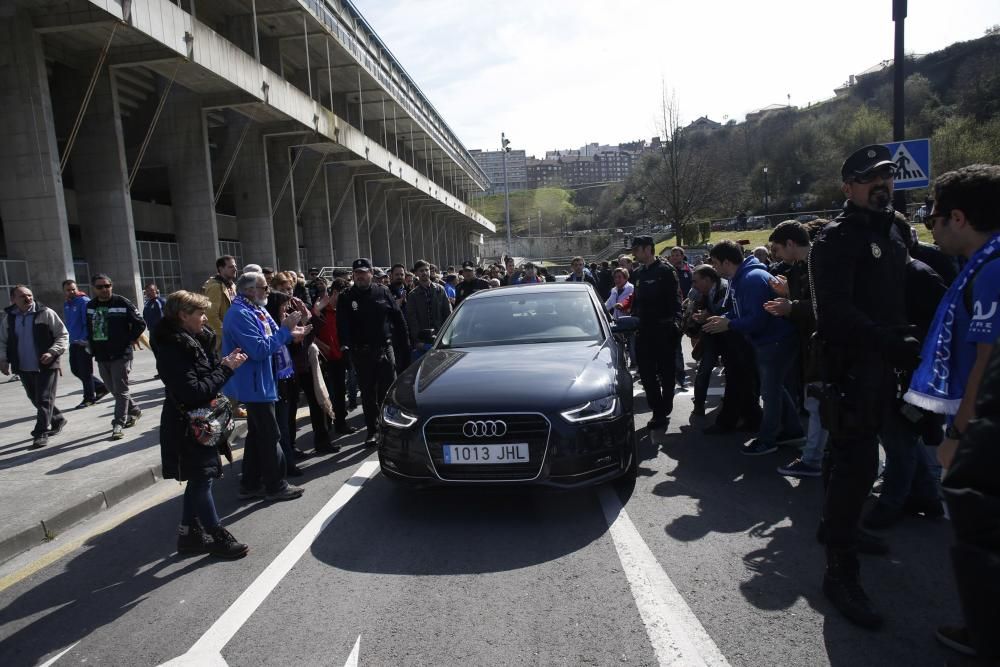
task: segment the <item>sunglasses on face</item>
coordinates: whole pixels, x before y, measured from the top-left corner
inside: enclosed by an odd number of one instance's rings
[[[951,212],[950,210],[945,210],[943,211],[933,212],[924,219],[924,225],[929,230],[933,230],[937,223],[937,219],[941,218],[947,220]]]
[[[894,178],[895,170],[891,167],[883,167],[861,176],[857,176],[853,179],[855,183],[862,184],[867,184],[872,182],[879,178],[883,180],[891,180]]]

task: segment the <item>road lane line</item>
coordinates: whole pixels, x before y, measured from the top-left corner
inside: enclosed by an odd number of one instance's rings
[[[77,640],[79,641],[75,642],[55,655],[51,658],[38,666],[39,667],[50,667],[55,664],[58,660],[75,647],[81,640]]]
[[[360,643],[361,635],[359,635],[353,647],[353,648],[346,661],[344,667],[358,667],[359,661],[359,655]]]
[[[292,568],[337,514],[353,497],[367,480],[371,479],[379,470],[379,461],[372,460],[362,463],[344,484],[253,582],[184,655],[165,664],[169,665],[196,664],[195,657],[221,656],[221,651]]]
[[[728,662],[673,584],[633,524],[612,487],[605,485],[598,492],[610,533],[659,664],[681,667],[728,667]]]

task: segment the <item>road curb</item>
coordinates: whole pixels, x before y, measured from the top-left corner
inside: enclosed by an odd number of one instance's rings
[[[37,524],[21,530],[14,534],[0,539],[0,564],[39,545],[79,523],[115,506],[163,480],[162,465],[158,464],[140,469],[128,476],[114,481],[105,489],[89,493],[64,506],[52,510],[47,517],[40,519]],[[247,426],[245,421],[237,422],[234,444],[245,438]],[[242,458],[242,448],[234,452],[234,462]]]
[[[76,524],[97,514],[148,488],[162,480],[162,467],[157,465],[138,470],[127,477],[117,480],[109,488],[84,495],[74,501],[54,510],[46,517],[39,520],[38,524],[22,530],[10,536],[0,539],[0,564],[42,543]]]

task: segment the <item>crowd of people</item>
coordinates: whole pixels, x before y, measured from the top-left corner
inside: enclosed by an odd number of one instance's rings
[[[998,658],[1000,579],[1000,432],[998,390],[1000,379],[1000,246],[1000,166],[976,165],[940,175],[923,221],[937,245],[921,243],[913,226],[892,209],[894,167],[884,146],[865,146],[842,164],[844,210],[834,220],[788,221],[774,227],[767,246],[749,250],[735,241],[719,241],[693,266],[680,246],[659,257],[652,237],[636,236],[629,254],[599,265],[574,257],[565,280],[590,284],[612,320],[635,319],[626,339],[629,365],[636,370],[651,413],[648,430],[668,426],[677,390],[688,386],[682,339],[689,337],[694,363],[692,420],[707,420],[709,385],[716,374],[724,381],[722,404],[702,430],[706,436],[745,431],[754,434],[740,449],[746,456],[765,456],[791,444],[801,451],[776,470],[789,478],[822,478],[826,496],[817,534],[828,555],[822,589],[835,607],[857,625],[877,629],[884,620],[861,586],[858,553],[886,554],[889,546],[871,530],[887,529],[907,515],[941,518],[947,505],[958,538],[952,554],[966,624],[939,629],[939,640],[966,653]],[[0,371],[17,374],[36,411],[32,448],[44,448],[68,421],[54,403],[61,357],[68,351],[71,372],[83,383],[81,410],[112,394],[115,402],[110,439],[120,439],[142,416],[128,389],[134,350],[147,335],[166,394],[160,425],[164,476],[187,481],[177,551],[239,558],[249,551],[220,524],[211,485],[221,473],[217,428],[231,416],[248,420],[239,497],[294,501],[304,490],[289,483],[306,451],[297,446],[296,412],[302,395],[310,411],[313,456],[338,452],[337,439],[357,430],[346,422],[360,395],[367,446],[374,446],[379,408],[396,375],[429,350],[434,335],[456,306],[479,290],[554,282],[545,267],[507,257],[485,267],[469,262],[443,269],[425,260],[384,270],[359,257],[348,271],[321,278],[318,267],[305,275],[251,264],[239,269],[235,257],[223,256],[199,292],[181,290],[162,298],[155,284],[146,285],[142,309],[115,292],[109,275],[94,274],[89,298],[72,279],[64,282],[63,317],[35,300],[28,285],[15,286],[0,331]],[[880,469],[879,446],[886,453],[880,494],[863,514]]]

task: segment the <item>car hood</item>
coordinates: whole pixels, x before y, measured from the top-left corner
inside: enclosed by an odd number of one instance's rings
[[[614,392],[616,379],[612,350],[608,344],[566,342],[432,350],[398,377],[392,394],[397,403],[425,414],[429,412],[459,413],[463,412],[516,411],[546,412],[575,406]]]

